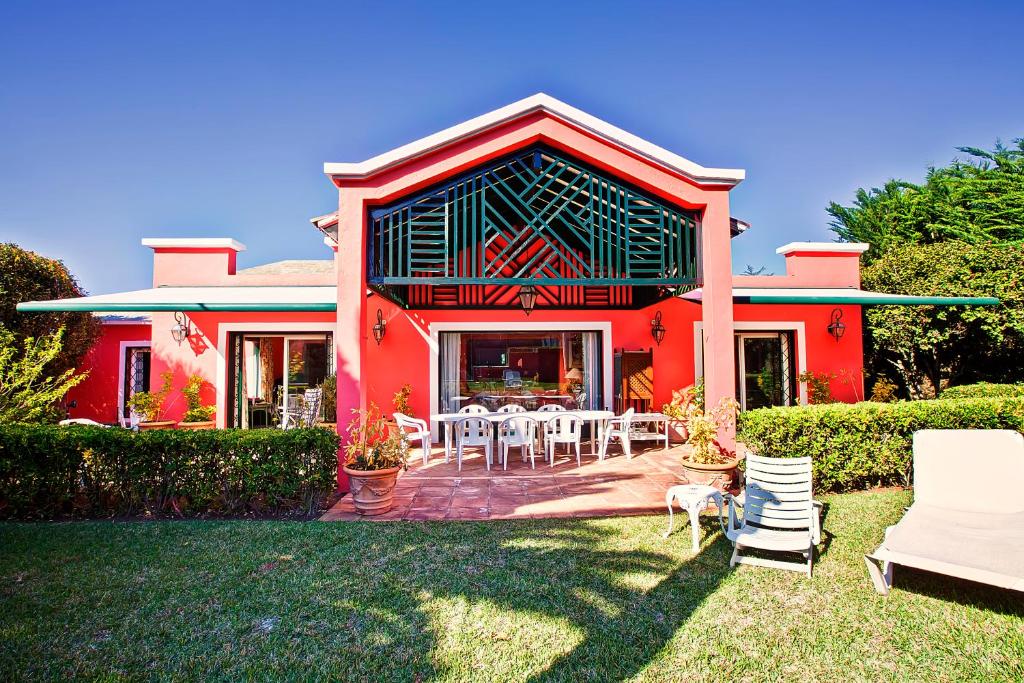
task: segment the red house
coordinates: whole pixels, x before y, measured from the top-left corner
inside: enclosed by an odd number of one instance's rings
[[[125,399],[170,369],[177,389],[194,372],[206,377],[220,427],[252,427],[275,424],[276,407],[334,373],[337,379],[338,422],[344,424],[351,409],[374,403],[386,408],[402,384],[412,384],[411,406],[419,416],[456,409],[466,402],[513,395],[524,400],[621,411],[628,406],[657,410],[677,390],[703,376],[708,402],[733,395],[745,409],[807,402],[802,372],[830,373],[834,397],[846,401],[863,400],[861,306],[872,304],[994,303],[984,300],[904,297],[866,292],[859,288],[859,257],[867,244],[793,243],[778,248],[787,263],[785,276],[733,276],[730,242],[749,226],[729,215],[729,193],[745,178],[742,170],[704,167],[540,93],[360,163],[326,163],[324,172],[339,192],[338,210],[311,221],[324,235],[326,259],[237,267],[243,245],[229,238],[142,240],[154,257],[153,289],[19,305],[20,310],[83,310],[105,315],[104,336],[89,357],[90,377],[69,396],[72,416],[113,423],[126,416]],[[180,419],[184,402],[173,393],[167,417]]]

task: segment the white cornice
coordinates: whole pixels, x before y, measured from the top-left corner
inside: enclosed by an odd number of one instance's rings
[[[745,171],[741,169],[706,168],[543,93],[539,93],[358,163],[324,163],[324,173],[331,177],[355,179],[366,178],[390,167],[413,159],[494,127],[537,112],[544,112],[590,132],[615,145],[628,150],[656,164],[679,173],[699,184],[734,185],[745,179]]]
[[[237,252],[246,250],[245,244],[231,238],[143,238],[140,243],[144,246],[156,249],[231,249]]]
[[[819,242],[791,242],[776,249],[776,253],[783,255],[795,252],[834,253],[854,253],[859,254],[868,250],[871,246],[866,243],[841,243]]]

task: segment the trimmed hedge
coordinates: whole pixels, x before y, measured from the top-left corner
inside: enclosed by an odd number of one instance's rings
[[[946,399],[893,403],[830,404],[762,409],[741,413],[739,423],[739,439],[755,453],[775,457],[812,457],[816,492],[844,491],[882,485],[909,485],[911,480],[912,434],[919,429],[1012,429],[1024,432],[1024,398],[982,399]]]
[[[941,395],[941,399],[991,398],[1024,397],[1024,384],[1001,384],[982,382],[974,384],[950,387],[944,390]]]
[[[158,430],[138,432],[114,428],[15,424],[0,426],[0,518],[51,518],[57,516],[104,517],[135,514],[218,515],[298,513],[313,514],[336,485],[338,435],[324,428],[288,430]]]

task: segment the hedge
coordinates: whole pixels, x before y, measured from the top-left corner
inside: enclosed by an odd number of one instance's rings
[[[742,413],[739,422],[739,438],[752,452],[773,457],[812,457],[816,492],[843,491],[882,485],[909,485],[911,481],[912,435],[916,430],[932,428],[939,429],[996,428],[1024,431],[1024,398],[983,399],[946,399],[893,403],[830,404],[760,409]]]
[[[950,387],[944,390],[941,395],[942,399],[965,398],[993,398],[1024,397],[1024,384],[999,384],[982,382],[974,384]]]
[[[0,426],[0,518],[105,517],[127,515],[225,515],[294,513],[313,514],[336,485],[338,438],[333,431],[320,428],[289,430],[161,430],[138,432],[115,428],[15,424]]]

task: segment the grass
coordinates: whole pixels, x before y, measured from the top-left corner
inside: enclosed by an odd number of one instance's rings
[[[1024,678],[1024,607],[1021,595],[897,568],[897,586],[887,599],[873,593],[861,559],[910,501],[910,494],[892,491],[827,497],[826,536],[813,578],[755,567],[728,568],[729,547],[710,517],[704,523],[704,548],[693,556],[686,528],[663,541],[663,517],[508,522],[370,523],[223,522],[0,524],[0,679],[238,679],[453,680],[1017,680]]]

